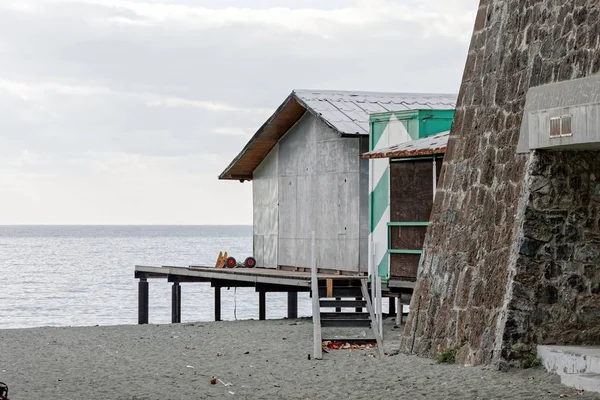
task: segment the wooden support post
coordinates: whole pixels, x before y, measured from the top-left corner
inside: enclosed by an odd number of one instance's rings
[[[363,309],[362,307],[356,307],[355,310],[355,312],[360,313],[362,313]],[[359,301],[364,299],[361,297],[356,297],[355,300]]]
[[[376,338],[379,355],[380,360],[384,358],[384,354],[383,341],[380,332],[378,324],[375,318],[375,313],[372,304],[371,299],[368,292],[367,282],[363,280],[361,282],[361,288],[364,299],[365,297],[367,311],[369,312],[371,324],[371,327]]]
[[[403,322],[403,305],[401,304],[401,300],[402,299],[398,298],[398,311],[396,317],[396,324],[397,326],[401,326]]]
[[[214,287],[215,291],[215,304],[214,308],[215,314],[215,321],[221,321],[221,288],[220,286],[216,286]]]
[[[172,287],[172,323],[181,323],[181,287],[179,281],[175,280]]]
[[[389,311],[388,315],[391,316],[395,315],[396,314],[395,299],[394,297],[389,297]]]
[[[375,290],[377,303],[375,307],[376,313],[376,320],[379,326],[379,334],[383,341],[383,328],[382,305],[382,283],[381,276],[376,275],[375,280]]]
[[[293,319],[299,318],[298,317],[298,293],[296,292],[288,292],[288,318]]]
[[[260,290],[259,295],[259,320],[265,320],[266,318],[266,292]]]
[[[311,236],[311,279],[312,301],[313,334],[313,340],[314,344],[313,353],[313,359],[322,360],[322,339],[320,313],[320,304],[318,283],[316,249],[315,240],[315,231],[312,231]]]
[[[333,297],[333,280],[331,279],[327,279],[326,282],[326,297],[329,298]]]
[[[149,308],[149,286],[147,278],[140,278],[138,286],[139,293],[138,306],[138,324],[148,324]]]
[[[433,160],[433,200],[435,200],[436,193],[437,189],[437,172],[436,159],[434,155]]]

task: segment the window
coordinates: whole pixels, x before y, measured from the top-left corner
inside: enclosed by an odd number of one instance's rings
[[[571,115],[565,115],[563,116],[550,118],[550,138],[568,137],[572,136],[572,119]]]

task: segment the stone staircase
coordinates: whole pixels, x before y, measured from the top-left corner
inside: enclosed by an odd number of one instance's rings
[[[560,376],[562,384],[578,389],[582,389],[589,392],[595,392],[600,393],[600,347],[570,346],[543,346],[539,345],[537,349],[538,356],[542,359],[543,365],[547,371],[555,373]]]

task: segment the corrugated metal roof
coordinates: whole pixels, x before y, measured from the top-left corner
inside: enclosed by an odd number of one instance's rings
[[[445,153],[450,131],[447,131],[424,138],[404,143],[386,148],[365,153],[360,157],[364,158],[391,158],[410,157],[440,154]]]
[[[329,125],[342,134],[350,134],[369,135],[369,115],[375,113],[424,109],[451,110],[455,109],[457,96],[453,94],[427,94],[405,93],[358,92],[338,91],[326,91],[294,90],[292,94],[311,112],[321,118]]]
[[[218,179],[251,180],[253,172],[281,138],[301,117],[307,111],[319,118],[341,135],[369,135],[369,115],[374,113],[426,109],[454,109],[457,97],[455,94],[427,94],[332,91],[294,90],[285,100],[274,113],[259,129],[241,151],[220,175]]]

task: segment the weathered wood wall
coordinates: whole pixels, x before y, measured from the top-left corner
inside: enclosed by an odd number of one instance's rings
[[[259,265],[269,267],[281,266],[310,267],[310,239],[312,230],[316,231],[317,243],[317,263],[319,268],[352,271],[366,270],[367,230],[359,222],[367,220],[368,204],[368,188],[365,180],[367,164],[360,160],[361,145],[363,149],[368,138],[342,138],[326,124],[308,112],[286,134],[254,173],[253,181],[255,248]],[[264,247],[262,262],[259,254],[262,241]]]

